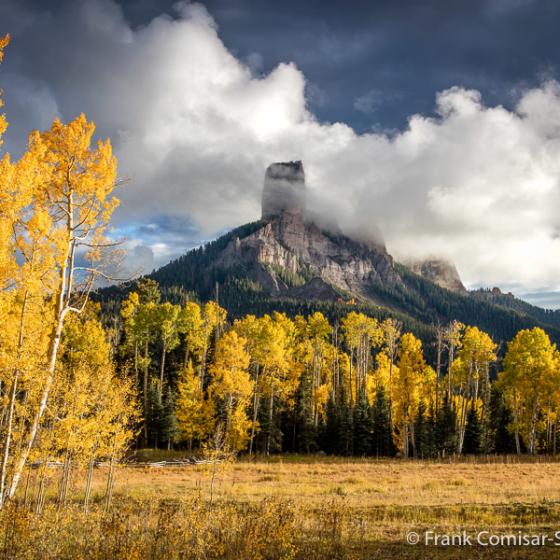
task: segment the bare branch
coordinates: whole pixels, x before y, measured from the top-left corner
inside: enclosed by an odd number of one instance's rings
[[[126,278],[120,278],[112,277],[108,275],[97,269],[89,267],[75,267],[74,270],[80,270],[84,271],[89,272],[94,275],[100,276],[108,280],[118,282],[123,282],[128,281],[132,279],[132,277]]]
[[[124,244],[125,240],[123,239],[118,241],[113,242],[101,243],[91,243],[79,242],[78,241],[77,246],[83,246],[93,248],[104,248],[120,246]]]

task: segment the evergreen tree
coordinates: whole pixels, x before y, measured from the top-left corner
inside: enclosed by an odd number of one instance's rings
[[[353,414],[353,455],[364,456],[370,455],[372,446],[372,434],[373,430],[369,404],[365,395],[362,395],[354,409]]]
[[[263,452],[274,453],[280,452],[282,449],[283,435],[279,422],[279,414],[271,414],[270,406],[276,406],[276,403],[272,404],[270,400],[267,399],[259,414],[259,421],[261,429],[260,437],[256,440],[260,440]],[[310,446],[308,446],[305,451],[309,452],[311,451]]]
[[[485,386],[483,394],[480,423],[481,427],[481,439],[480,452],[483,454],[493,453],[494,445],[493,433],[491,423],[491,405],[492,385],[488,382]]]
[[[163,414],[163,404],[159,397],[156,383],[152,383],[148,391],[148,411],[147,418],[148,432],[150,436],[148,444],[156,448],[161,445],[162,439],[160,431],[161,429]]]
[[[491,447],[487,452],[493,452],[497,454],[507,454],[516,452],[515,438],[509,429],[509,426],[513,420],[512,412],[506,404],[503,395],[497,387],[493,385],[490,400],[490,419],[489,417]]]
[[[426,423],[426,428],[425,451],[425,457],[433,457],[437,456],[436,435],[436,428],[437,416],[433,407],[430,407],[430,411]]]
[[[383,387],[379,387],[376,393],[375,401],[372,408],[372,454],[379,456],[385,456],[394,457],[396,454],[396,447],[394,443],[390,426],[390,403],[386,397]]]
[[[296,400],[294,413],[295,419],[292,428],[292,439],[294,451],[298,452],[307,453],[313,452],[317,450],[317,435],[310,412],[310,398],[309,396],[310,390],[307,376],[304,375],[296,392]],[[335,453],[334,448],[326,452]]]
[[[339,421],[338,407],[333,398],[329,398],[326,409],[326,421],[323,430],[321,440],[321,446],[324,451],[329,454],[336,454],[338,451],[339,430],[340,428]]]
[[[435,455],[433,415],[426,415],[426,407],[424,403],[420,401],[418,409],[418,412],[415,423],[414,432],[415,441],[416,457],[421,458],[427,458]]]
[[[443,405],[437,416],[435,430],[435,438],[437,451],[442,456],[450,455],[456,452],[458,440],[456,414],[447,396],[445,394]]]
[[[178,433],[178,425],[175,410],[175,393],[168,387],[162,404],[161,413],[159,420],[159,431],[162,444],[166,444],[168,449],[170,449],[176,438]]]
[[[504,403],[498,427],[495,438],[495,452],[501,454],[508,454],[516,452],[516,447],[514,434],[510,431],[509,427],[513,421],[513,415],[511,409]],[[521,447],[524,447],[522,442]]]
[[[465,431],[463,446],[463,454],[479,454],[481,450],[482,428],[474,403],[469,409],[466,420]]]
[[[337,454],[347,456],[353,454],[353,415],[351,406],[346,402],[344,400],[339,409],[338,426],[338,438],[336,449]]]

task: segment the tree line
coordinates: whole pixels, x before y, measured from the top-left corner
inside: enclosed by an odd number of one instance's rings
[[[312,452],[375,456],[434,457],[465,453],[555,452],[558,436],[557,413],[560,402],[560,355],[544,330],[537,328],[521,330],[508,345],[503,360],[498,359],[496,342],[477,326],[466,326],[456,321],[435,327],[434,364],[427,363],[422,342],[394,319],[378,320],[353,310],[333,324],[320,312],[292,318],[278,311],[258,317],[250,314],[228,323],[227,312],[215,302],[186,301],[183,305],[162,301],[157,282],[143,278],[122,305],[119,344],[115,350],[122,368],[133,378],[142,398],[143,430],[138,445],[195,448],[205,445],[219,429],[228,448],[249,453]]]

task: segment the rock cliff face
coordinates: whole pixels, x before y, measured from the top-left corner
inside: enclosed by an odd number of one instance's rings
[[[441,287],[457,293],[466,293],[467,291],[461,280],[458,272],[455,266],[451,263],[447,261],[439,259],[429,259],[429,260],[407,263],[408,268],[413,272],[435,283]]]
[[[242,264],[251,271],[251,276],[273,295],[317,299],[333,299],[348,294],[368,300],[368,286],[374,283],[381,283],[390,285],[401,284],[401,280],[394,268],[393,260],[384,247],[376,244],[368,245],[354,241],[336,232],[321,228],[306,218],[305,207],[305,183],[303,165],[299,162],[274,163],[266,170],[263,194],[262,215],[263,226],[247,237],[233,240],[224,250],[217,265],[227,268]]]

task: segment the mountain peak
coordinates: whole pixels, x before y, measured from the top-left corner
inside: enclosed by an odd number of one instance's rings
[[[265,175],[264,186],[262,198],[262,220],[268,220],[287,214],[302,216],[305,209],[305,177],[303,165],[301,161],[292,161],[288,162],[280,162],[271,164],[267,169]]]
[[[454,264],[441,258],[431,258],[426,260],[414,261],[409,261],[406,265],[411,271],[444,288],[457,293],[466,293],[466,289],[462,282],[459,274]]]

